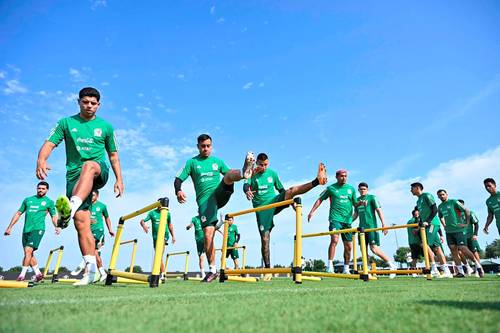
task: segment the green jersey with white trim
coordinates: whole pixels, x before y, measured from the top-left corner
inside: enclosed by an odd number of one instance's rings
[[[420,216],[423,222],[430,222],[434,225],[439,227],[440,223],[439,219],[437,215],[431,220],[433,221],[429,221],[429,218],[431,214],[431,209],[432,205],[436,203],[432,194],[425,192],[418,197],[417,202],[417,206],[420,213]]]
[[[350,224],[352,223],[352,218],[353,206],[357,205],[357,200],[354,187],[348,184],[341,185],[336,183],[327,187],[319,196],[319,200],[323,201],[330,198],[329,222],[340,222]]]
[[[108,219],[109,215],[107,210],[107,206],[103,203],[99,201],[96,201],[96,202],[92,204],[89,210],[90,211],[91,227],[91,231],[102,230],[104,230],[104,221],[103,216]]]
[[[269,203],[275,198],[276,194],[275,189],[279,192],[285,189],[284,188],[276,171],[268,168],[262,173],[258,173],[253,175],[247,182],[250,186],[252,191],[254,191],[254,197],[252,201],[254,207],[259,207]]]
[[[445,229],[446,233],[451,233],[460,232],[464,231],[465,227],[459,225],[463,224],[463,216],[465,217],[465,209],[461,203],[454,199],[449,199],[445,202],[442,202],[438,207],[438,213],[439,217],[444,219],[446,224]]]
[[[376,209],[381,207],[376,196],[370,194],[366,194],[368,195],[358,197],[357,199],[359,204],[355,209],[358,214],[360,221],[359,226],[363,228],[377,228]]]
[[[45,196],[39,197],[35,195],[24,199],[18,211],[21,213],[25,213],[25,221],[23,229],[23,233],[27,233],[36,230],[45,230],[45,220],[47,213],[51,216],[56,216],[56,211],[54,203],[51,199]]]

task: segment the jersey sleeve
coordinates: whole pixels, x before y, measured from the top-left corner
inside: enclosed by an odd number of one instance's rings
[[[239,232],[237,226],[233,224],[234,228],[234,230],[235,234],[239,234]]]
[[[471,211],[470,214],[470,220],[472,224],[476,224],[480,222],[479,221],[475,213]]]
[[[425,193],[424,195],[424,199],[428,204],[429,208],[430,207],[434,204],[435,204],[435,201],[432,195],[428,193]]]
[[[275,178],[275,187],[278,192],[282,192],[280,191],[284,189],[284,187],[277,173],[274,174]]]
[[[351,200],[351,201],[354,207],[356,207],[356,205],[358,202],[358,200],[355,193],[355,189],[353,188],[352,187]]]
[[[377,197],[375,196],[373,196],[372,205],[373,205],[373,209],[376,209],[381,207],[380,202],[379,202]]]
[[[453,200],[454,208],[455,208],[462,212],[463,214],[465,211],[465,207],[457,200]]]
[[[108,153],[116,152],[118,151],[118,147],[114,130],[114,128],[110,125],[109,124],[107,134],[105,140],[105,148]]]
[[[57,123],[51,130],[47,139],[46,140],[50,142],[51,142],[57,146],[58,145],[64,140],[65,127],[65,123],[64,119],[60,119]]]
[[[107,206],[105,205],[103,205],[102,211],[102,215],[106,218],[110,217],[109,216],[108,209],[107,211]]]
[[[167,224],[171,224],[171,217],[170,210],[167,215]]]
[[[486,203],[488,214],[494,214],[494,212],[492,208],[491,208],[489,204],[488,206],[488,201],[486,201]]]
[[[191,160],[192,159],[188,160],[183,168],[178,173],[176,177],[179,178],[182,182],[186,180],[191,174],[191,164],[192,164]]]
[[[26,199],[24,199],[19,209],[18,210],[20,213],[24,213],[26,210]]]
[[[231,169],[226,165],[226,163],[224,161],[220,160],[219,159],[220,173],[224,175]]]
[[[440,208],[442,207],[438,206],[438,216],[439,218],[443,218],[443,214],[441,213],[441,209]]]
[[[320,195],[318,199],[322,201],[323,201],[329,198],[330,197],[330,193],[328,188],[324,190]]]
[[[146,217],[144,219],[145,222],[152,220],[150,219],[152,218],[150,213],[148,213]]]
[[[50,200],[48,205],[47,210],[51,217],[56,216],[57,214],[54,202],[51,200]]]

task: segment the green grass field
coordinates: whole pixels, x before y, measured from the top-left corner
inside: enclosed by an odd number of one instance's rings
[[[233,282],[205,284],[191,281],[173,281],[154,289],[139,285],[127,285],[76,287],[58,284],[47,284],[25,289],[0,289],[0,332],[120,332],[129,331],[164,332],[172,330],[176,332],[253,332],[272,331],[305,332],[325,331],[372,332],[500,332],[500,279],[494,276],[479,280],[475,278],[427,281],[422,278],[399,278],[392,280],[384,278],[366,283],[354,280],[329,279],[318,282],[306,281],[301,285],[296,285],[286,279],[276,279],[269,283],[241,283]]]

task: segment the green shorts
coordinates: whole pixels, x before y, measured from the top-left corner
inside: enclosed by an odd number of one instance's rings
[[[414,260],[418,260],[419,258],[424,256],[423,249],[421,244],[409,244],[410,247],[411,257]]]
[[[338,230],[348,229],[352,228],[351,224],[342,222],[334,221],[330,221],[329,224],[329,231]],[[352,233],[342,233],[341,236],[343,242],[352,242]]]
[[[234,191],[234,184],[230,185],[226,185],[222,180],[217,187],[209,197],[205,201],[198,203],[198,211],[200,219],[202,223],[202,228],[210,226],[215,226],[218,221],[218,210],[226,205]]]
[[[95,249],[99,249],[100,247],[104,245],[104,230],[102,229],[95,229],[97,230],[92,230],[92,233],[94,237],[95,241]]]
[[[467,245],[467,241],[466,236],[464,232],[456,232],[448,233],[447,231],[446,236],[447,243],[450,247],[450,245],[463,246]]]
[[[426,235],[428,246],[432,248],[439,247],[441,246],[441,242],[440,237],[438,231],[439,229],[440,228],[432,224],[430,226],[426,227]]]
[[[239,258],[239,254],[238,249],[229,249],[231,250],[227,250],[226,257],[227,259],[230,255],[233,260],[235,259],[238,259]]]
[[[467,239],[467,246],[471,252],[480,252],[481,250],[480,246],[477,240],[473,240],[472,237]]]
[[[168,243],[169,238],[168,234],[165,236],[164,243],[165,246],[169,244]],[[156,249],[156,246],[157,238],[153,238],[153,248]]]
[[[279,213],[284,209],[289,206],[282,206],[262,211],[256,212],[256,216],[258,228],[260,233],[262,234],[267,231],[271,231],[273,229],[274,225],[273,217]],[[273,199],[262,205],[267,205],[278,202],[284,201],[286,192],[282,192],[274,197]]]
[[[45,231],[43,230],[33,230],[29,232],[27,232],[22,234],[22,244],[23,248],[28,247],[33,248],[33,250],[37,250],[42,239]]]
[[[197,238],[195,239],[196,243],[198,256],[200,256],[205,252],[204,245],[204,238]]]
[[[369,233],[365,233],[365,242],[367,246],[373,245],[380,246],[380,241],[379,232],[367,232]],[[359,235],[358,237],[358,241],[360,241],[359,239]]]
[[[101,174],[94,179],[92,190],[100,189],[100,188],[104,187],[108,180],[109,176],[109,168],[105,161],[96,162],[100,165],[101,169]],[[66,196],[70,199],[72,196],[73,190],[80,177],[81,171],[81,167],[66,174]],[[90,193],[88,197],[83,200],[81,205],[78,210],[87,210],[91,207],[92,201],[92,193]]]

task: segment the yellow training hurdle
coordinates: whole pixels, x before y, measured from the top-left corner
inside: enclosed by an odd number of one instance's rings
[[[137,239],[133,239],[133,240],[124,241],[119,244],[120,246],[128,244],[133,244],[133,248],[132,252],[131,263],[129,268],[129,272],[132,273],[135,262],[136,255],[137,249],[137,244],[138,240]]]
[[[174,278],[181,277],[185,280],[188,280],[188,276],[189,258],[190,252],[188,251],[184,251],[180,252],[166,253],[165,266],[165,278]],[[175,256],[183,256],[181,255],[185,255],[185,262],[184,273],[168,273],[168,265],[170,257]]]
[[[0,280],[0,288],[24,288],[33,287],[34,285],[34,283],[30,281],[16,281],[4,280]]]
[[[302,283],[302,206],[300,197],[296,197],[296,198],[270,204],[255,208],[245,210],[234,213],[227,214],[224,223],[224,227],[221,254],[220,282],[229,281],[238,281],[245,282],[256,281],[256,278],[245,278],[239,277],[236,275],[251,274],[273,274],[277,273],[284,274],[293,274],[293,280],[298,284]],[[295,213],[296,219],[296,235],[294,244],[293,267],[283,268],[278,268],[230,269],[226,269],[226,257],[228,248],[227,244],[228,232],[228,220],[229,218],[279,207],[287,206],[294,204],[296,209]]]
[[[240,246],[234,247],[235,246],[229,247],[227,247],[227,250],[236,249],[241,249],[243,250],[242,261],[242,268],[244,269],[246,267],[246,263],[247,253],[246,246],[242,245],[244,246]],[[222,251],[222,248],[218,248],[220,249],[215,249],[216,253],[218,251]]]
[[[61,263],[64,250],[64,246],[61,246],[54,249],[50,250],[48,258],[43,273],[44,279],[51,279],[51,282],[54,283],[58,281],[57,277]],[[56,264],[52,273],[53,274],[48,274],[49,272],[52,259],[55,252],[59,253],[58,254],[56,262]]]
[[[149,287],[158,287],[160,278],[160,268],[162,260],[164,244],[164,236],[166,229],[168,208],[169,204],[169,199],[165,197],[159,199],[154,203],[127,215],[120,217],[114,242],[106,281],[106,285],[112,285],[113,282],[119,282],[118,278],[122,278],[149,283]],[[156,243],[155,252],[151,275],[122,271],[116,270],[116,265],[125,221],[126,221],[156,208],[160,208],[160,221],[158,231],[158,235]]]

